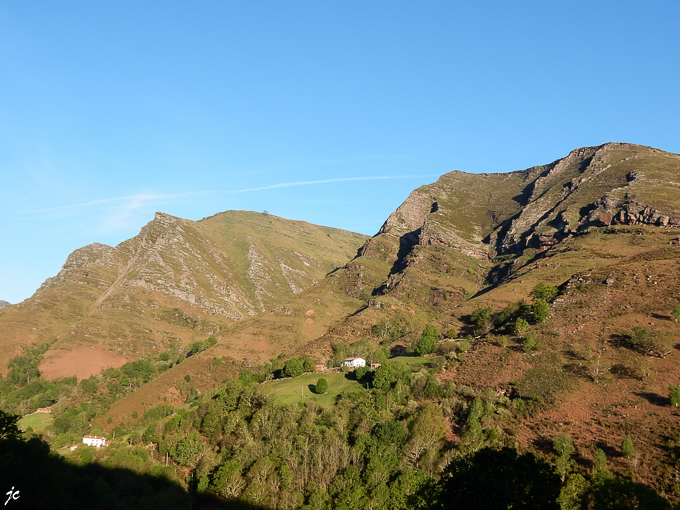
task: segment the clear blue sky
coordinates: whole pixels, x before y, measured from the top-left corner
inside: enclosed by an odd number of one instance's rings
[[[503,172],[551,162],[578,147],[613,141],[638,143],[680,153],[680,1],[618,2],[288,1],[171,1],[59,2],[5,0],[0,5],[0,298],[15,303],[30,296],[44,279],[57,273],[70,251],[94,241],[114,245],[132,236],[159,211],[195,220],[229,209],[255,210],[373,235],[411,190],[455,169],[471,172]]]

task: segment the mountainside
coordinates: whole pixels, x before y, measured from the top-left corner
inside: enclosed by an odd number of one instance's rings
[[[10,305],[12,303],[10,303],[6,301],[0,300],[0,307],[2,307]]]
[[[74,375],[85,377],[102,369],[199,340],[252,316],[311,286],[355,254],[366,236],[254,212],[229,211],[195,222],[160,213],[133,238],[113,247],[95,243],[77,250],[70,255],[59,274],[45,281],[32,297],[20,304],[3,308],[0,312],[0,345],[5,347],[0,355],[0,366],[7,366],[8,359],[21,352],[21,345],[51,343],[40,369],[49,377]]]
[[[428,323],[447,333],[437,348],[448,358],[437,379],[473,389],[475,395],[511,395],[534,405],[520,426],[498,422],[496,426],[504,441],[545,454],[555,436],[567,432],[574,439],[578,462],[588,466],[596,448],[605,450],[615,471],[628,472],[633,464],[616,453],[626,433],[634,437],[638,453],[634,466],[636,477],[662,491],[672,491],[667,472],[657,469],[657,459],[668,458],[667,441],[677,433],[677,417],[667,398],[669,385],[680,382],[680,327],[670,312],[680,301],[680,156],[644,146],[611,143],[577,150],[551,164],[503,174],[467,174],[457,171],[444,175],[435,183],[416,189],[386,221],[377,235],[366,241],[355,258],[317,284],[275,308],[218,333],[218,343],[157,377],[154,389],[143,387],[115,404],[109,412],[115,423],[148,406],[153,396],[174,393],[187,373],[201,390],[219,381],[209,373],[212,360],[221,356],[247,368],[275,358],[277,354],[312,356],[317,363],[335,363],[344,356],[367,353],[367,344],[388,346],[393,354],[410,350]],[[536,284],[554,285],[558,294],[548,299],[550,319],[540,322],[529,304]],[[464,422],[454,414],[448,422],[451,441],[460,441]],[[526,319],[530,335],[507,320]],[[489,308],[488,320],[482,322],[478,310]],[[468,333],[468,348],[459,347]]]

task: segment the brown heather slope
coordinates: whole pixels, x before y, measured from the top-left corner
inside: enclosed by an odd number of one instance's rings
[[[282,353],[312,355],[320,363],[332,355],[331,344],[367,338],[378,344],[371,326],[389,320],[412,331],[390,346],[410,344],[426,324],[436,324],[444,331],[473,332],[469,314],[478,307],[489,306],[496,312],[520,298],[530,303],[530,292],[539,281],[561,287],[561,296],[551,305],[553,317],[544,325],[533,325],[542,348],[525,354],[520,341],[511,336],[508,347],[500,347],[501,328],[477,337],[464,363],[450,362],[440,378],[477,389],[515,387],[524,398],[535,396],[543,402],[529,419],[502,425],[506,437],[542,455],[550,455],[552,440],[563,431],[574,437],[577,461],[588,468],[595,448],[605,449],[616,472],[633,471],[638,478],[669,494],[672,476],[656,466],[660,459],[667,458],[666,441],[680,431],[677,414],[668,404],[668,383],[680,384],[680,325],[671,318],[670,309],[680,301],[680,240],[680,156],[647,147],[628,144],[608,144],[574,150],[567,157],[547,165],[505,174],[447,173],[435,183],[417,189],[387,220],[377,235],[366,242],[355,259],[307,291],[271,311],[220,332],[218,344],[197,356],[192,365],[180,364],[158,378],[160,393],[178,385],[185,374],[208,380],[208,359],[234,354],[238,364],[250,357],[256,362]],[[635,350],[626,339],[635,325],[650,328],[660,348],[655,351]],[[620,442],[630,433],[640,454],[630,461],[620,457]],[[116,404],[116,415],[129,415],[136,407],[134,393]],[[309,320],[323,319],[317,329],[304,330]]]
[[[21,353],[21,346],[49,342],[50,348],[41,367],[47,375],[60,376],[73,369],[80,376],[87,376],[109,366],[118,366],[128,359],[138,359],[199,340],[269,308],[311,286],[355,254],[366,236],[253,212],[229,211],[195,222],[157,213],[154,220],[142,228],[139,235],[115,247],[93,244],[77,250],[69,256],[60,273],[43,284],[33,297],[20,304],[0,308],[0,366],[5,372],[9,358]],[[83,347],[96,349],[97,356],[88,356]]]

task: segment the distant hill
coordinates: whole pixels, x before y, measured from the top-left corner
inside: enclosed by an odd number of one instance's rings
[[[316,284],[275,306],[219,332],[219,343],[174,367],[112,406],[113,424],[163,395],[170,395],[188,373],[200,390],[218,382],[208,374],[214,357],[232,358],[247,367],[276,357],[309,354],[319,363],[344,354],[355,356],[366,342],[400,352],[419,340],[424,325],[435,325],[450,338],[472,335],[464,360],[455,353],[456,342],[441,345],[449,359],[438,379],[472,388],[477,396],[489,391],[520,398],[534,406],[522,424],[509,423],[498,429],[505,440],[546,455],[555,436],[568,432],[583,459],[590,459],[596,447],[608,452],[611,470],[629,472],[633,464],[616,453],[626,433],[632,436],[639,453],[634,465],[636,478],[670,494],[670,476],[657,471],[656,460],[668,457],[668,439],[678,434],[677,417],[668,400],[669,384],[680,383],[680,325],[670,312],[680,301],[680,155],[632,144],[611,143],[577,149],[556,162],[510,173],[472,174],[456,171],[441,176],[435,183],[418,188],[389,216],[377,235],[365,241],[357,256]],[[549,303],[551,318],[540,325],[531,307],[532,291],[539,283],[556,286],[560,293]],[[512,305],[536,335],[533,346],[526,343],[524,334],[516,334],[506,319]],[[488,307],[491,319],[474,324],[472,313]],[[460,424],[451,424],[452,438],[460,435]]]
[[[264,214],[241,211],[227,211],[196,222],[160,213],[133,238],[113,247],[95,243],[72,252],[58,275],[45,281],[32,298],[0,312],[0,367],[21,351],[21,345],[47,342],[51,344],[41,368],[47,377],[71,375],[87,376],[104,368],[204,339],[271,307],[311,286],[355,254],[367,236]]]
[[[6,301],[0,300],[0,307],[8,306],[12,304]]]

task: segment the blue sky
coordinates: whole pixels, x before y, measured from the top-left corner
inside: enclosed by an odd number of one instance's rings
[[[7,0],[0,7],[0,298],[15,303],[29,297],[44,279],[57,273],[70,251],[94,241],[114,245],[132,236],[159,211],[195,220],[229,209],[255,210],[372,235],[411,190],[449,171],[503,172],[551,162],[575,148],[612,141],[632,142],[680,153],[680,2],[549,2],[357,1],[52,2]]]

